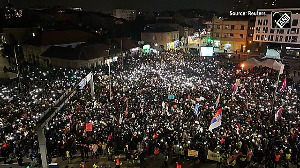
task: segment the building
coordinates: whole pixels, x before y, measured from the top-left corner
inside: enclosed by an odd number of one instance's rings
[[[145,42],[145,44],[149,44],[154,48],[156,48],[160,50],[168,50],[177,48],[179,43],[179,31],[175,29],[168,27],[147,27],[144,32],[141,33],[141,40]]]
[[[57,67],[72,68],[89,67],[87,68],[95,67],[104,63],[105,59],[105,57],[107,57],[112,53],[109,46],[104,44],[97,44],[89,45],[85,43],[84,44],[80,44],[75,46],[52,46],[48,48],[45,52],[41,54],[41,59],[42,59],[50,65]]]
[[[3,28],[4,38],[6,39],[6,43],[9,44],[17,44],[15,43],[21,44],[26,41],[31,39],[36,35],[37,35],[39,30],[38,28],[20,27],[5,27],[7,28]]]
[[[155,26],[158,27],[169,27],[179,31],[179,39],[181,39],[183,37],[187,38],[189,36],[193,34],[193,28],[192,28],[187,25],[183,25],[172,22],[172,20],[168,20],[170,21],[165,21],[154,24],[150,24],[146,26],[155,27]]]
[[[255,27],[254,38],[256,49],[257,50],[261,53],[265,53],[268,47],[269,48],[275,48],[280,50],[281,56],[290,55],[299,56],[300,40],[300,12],[299,14],[300,8],[282,8],[280,9],[276,9],[276,12],[277,11],[290,11],[292,12],[291,17],[291,28],[281,29],[272,29],[271,23],[272,25],[271,11],[275,11],[275,9],[260,9],[257,11],[265,11],[267,15],[263,16],[257,16],[256,18]]]
[[[86,32],[79,30],[68,30],[66,31],[46,31],[42,32],[31,39],[27,41],[22,44],[24,56],[24,59],[28,62],[39,64],[43,66],[44,66],[48,63],[44,61],[44,60],[40,58],[40,55],[46,51],[46,50],[52,46],[75,46],[82,43],[86,42],[90,40],[93,40],[97,38],[94,34]]]
[[[136,10],[120,9],[114,9],[113,12],[113,16],[117,18],[122,18],[128,21],[132,21],[136,19],[137,13],[136,15]]]
[[[234,17],[227,19],[225,19],[221,17],[214,17],[213,20],[213,27],[212,32],[213,46],[225,51],[245,52],[251,48],[253,32],[254,28],[254,21],[256,21],[252,18],[242,17]]]

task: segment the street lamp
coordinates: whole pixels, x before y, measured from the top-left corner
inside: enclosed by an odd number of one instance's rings
[[[242,70],[243,72],[243,69],[245,66],[244,62],[242,65],[241,63]]]
[[[19,81],[18,85],[20,90],[21,90],[21,86],[20,75],[19,66],[17,56],[16,50],[16,46],[19,47],[20,45],[15,45],[14,48],[14,52],[16,64],[17,72],[17,77]]]
[[[109,67],[109,80],[110,86],[109,84],[110,96],[110,100],[112,100],[111,87],[111,69],[110,65],[111,61],[110,54],[110,49],[109,49],[105,51],[109,52],[108,53],[109,59],[108,58],[107,63]]]

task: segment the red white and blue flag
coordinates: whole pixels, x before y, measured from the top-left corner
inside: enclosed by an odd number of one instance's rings
[[[278,121],[281,115],[283,108],[282,106],[275,114],[275,121]]]
[[[72,122],[72,114],[71,112],[69,116],[70,122],[71,124]]]
[[[236,126],[236,129],[238,135],[239,133],[240,127],[240,123],[239,122]]]
[[[286,87],[286,77],[283,82],[281,87],[281,91],[285,91],[284,90]]]
[[[233,91],[233,95],[236,94],[238,88],[237,84],[238,86],[238,82],[236,81],[234,85]]]
[[[216,128],[220,126],[221,124],[222,110],[222,108],[220,108],[216,113],[213,118],[212,117],[211,123],[209,127],[209,131],[211,131]]]

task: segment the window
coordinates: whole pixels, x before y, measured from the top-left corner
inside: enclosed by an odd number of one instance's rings
[[[293,19],[292,24],[292,26],[297,26],[298,24],[298,19]]]
[[[230,37],[233,38],[234,36],[234,34],[232,33],[230,33]]]
[[[236,26],[232,25],[231,26],[231,30],[234,30],[234,27]]]
[[[298,38],[298,36],[292,36],[292,42],[297,42]]]
[[[160,40],[162,41],[163,40],[163,36],[160,36]]]
[[[153,36],[153,40],[156,40],[156,36],[154,34]]]
[[[240,34],[240,38],[244,38],[244,34]]]
[[[263,33],[268,33],[268,27],[263,27]]]
[[[296,28],[292,28],[290,31],[290,34],[296,34],[297,29]]]
[[[253,34],[248,34],[248,37],[253,37]]]
[[[270,29],[270,33],[272,33],[273,34],[275,30],[276,29]]]
[[[277,32],[277,34],[284,34],[284,29],[278,29]]]
[[[226,39],[228,37],[228,33],[225,33],[224,36]]]
[[[216,32],[215,37],[219,37],[219,33],[217,33]]]
[[[268,37],[268,41],[273,41],[273,35],[269,35]]]
[[[262,25],[263,22],[262,19],[259,19],[258,21],[258,25]]]
[[[229,25],[225,25],[225,29],[229,29]]]
[[[256,35],[256,38],[254,39],[259,40],[260,39],[260,35]]]
[[[221,29],[221,26],[219,25],[217,25],[217,29]]]
[[[244,30],[245,28],[245,26],[243,25],[241,25],[241,30]]]
[[[260,27],[256,27],[256,33],[260,33]]]

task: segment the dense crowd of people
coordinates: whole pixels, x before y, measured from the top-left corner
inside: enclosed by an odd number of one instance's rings
[[[59,68],[47,69],[36,67],[32,65],[25,65],[21,70],[20,83],[18,79],[11,80],[11,83],[1,87],[0,97],[0,123],[1,127],[0,135],[1,145],[0,149],[2,158],[3,156],[4,163],[8,162],[10,158],[13,158],[17,157],[21,159],[23,154],[30,155],[32,151],[38,151],[38,145],[36,133],[36,121],[44,114],[46,110],[55,106],[59,98],[68,90],[73,87],[81,78],[87,74],[87,70],[83,69],[76,70]]]
[[[91,97],[88,84],[85,89],[78,89],[76,93],[56,116],[49,123],[45,129],[47,142],[48,160],[59,155],[70,162],[75,154],[80,153],[83,162],[89,157],[95,158],[101,155],[106,155],[111,160],[116,156],[125,155],[128,160],[140,160],[141,168],[145,166],[144,158],[150,155],[164,154],[166,167],[168,158],[176,157],[179,164],[188,157],[188,150],[198,150],[198,158],[193,158],[197,160],[206,160],[209,153],[215,153],[218,167],[231,166],[246,167],[255,163],[264,164],[268,167],[274,167],[278,165],[299,164],[299,104],[299,91],[296,84],[289,81],[284,89],[280,89],[285,76],[272,69],[261,67],[257,67],[247,70],[242,70],[236,64],[218,61],[213,58],[198,57],[191,53],[167,52],[159,55],[153,54],[143,54],[133,57],[126,58],[123,65],[119,62],[113,62],[109,65],[105,64],[92,70],[94,74],[95,96]],[[44,72],[38,69],[28,69],[27,76],[22,79],[23,88],[20,93],[14,93],[17,82],[2,89],[1,110],[2,119],[1,138],[3,144],[1,151],[2,156],[9,156],[9,154],[34,156],[38,154],[38,144],[35,129],[35,123],[38,115],[55,101],[57,96],[67,90],[86,74],[87,70],[77,70],[55,69]],[[210,132],[208,129],[215,114],[221,107],[222,112],[221,125]],[[275,119],[275,113],[282,108],[279,120]],[[91,129],[87,129],[88,125],[92,125]],[[199,108],[195,110],[196,103]]]

